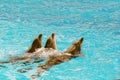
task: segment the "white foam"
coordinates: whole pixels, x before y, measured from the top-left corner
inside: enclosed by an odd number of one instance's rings
[[[50,48],[51,49],[45,48],[41,48],[36,51],[37,52],[32,53],[28,53],[23,56],[27,56],[28,58],[28,55],[30,59],[35,60],[39,60],[37,61],[48,59],[51,57],[57,56],[62,54],[61,53],[61,52],[57,50],[52,49]]]

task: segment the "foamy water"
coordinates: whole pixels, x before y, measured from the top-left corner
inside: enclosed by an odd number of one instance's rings
[[[102,1],[96,0],[92,1],[88,0],[84,1],[85,0],[57,0],[59,1],[51,0],[46,0],[42,1],[38,0],[37,1],[29,0],[18,0],[20,1],[12,0],[0,0],[0,61],[5,61],[10,59],[10,57],[17,56],[22,56],[26,51],[29,47],[36,36],[37,37],[41,32],[43,35],[43,47],[47,39],[49,35],[50,36],[52,32],[56,33],[57,42],[57,46],[60,51],[65,51],[73,42],[82,37],[84,37],[84,40],[82,48],[82,53],[86,55],[86,57],[79,57],[71,60],[71,61],[63,63],[59,65],[55,66],[48,71],[45,72],[42,76],[37,79],[40,80],[109,80],[120,79],[120,45],[119,47],[120,41],[120,1],[118,0],[100,0]],[[6,64],[0,64],[1,65],[5,67],[0,67],[0,80],[30,80],[30,75],[34,74],[38,74],[36,72],[36,67],[41,64],[44,64],[45,60],[44,62],[36,63],[25,64],[19,63],[13,65],[12,63]],[[18,69],[22,69],[23,68],[32,68],[32,70],[30,70],[25,73],[21,73],[17,72]]]

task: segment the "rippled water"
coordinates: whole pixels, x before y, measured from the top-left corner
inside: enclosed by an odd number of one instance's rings
[[[40,80],[109,80],[120,79],[120,0],[41,0],[0,0],[0,61],[6,61],[10,59],[11,57],[23,55],[32,43],[33,39],[41,33],[43,34],[43,45],[45,44],[47,37],[51,35],[52,31],[56,33],[57,41],[57,46],[60,51],[65,51],[73,42],[81,37],[85,38],[82,48],[82,52],[87,56],[85,57],[79,57],[68,62],[63,63],[59,65],[55,66],[48,71],[45,72],[42,76],[37,79]],[[32,74],[36,74],[36,66],[43,63],[36,63],[27,65],[18,63],[13,65],[10,63],[8,64],[0,64],[0,80],[30,80],[30,75]],[[34,69],[24,73],[20,73],[16,71],[19,69],[25,68],[27,67],[31,67]]]

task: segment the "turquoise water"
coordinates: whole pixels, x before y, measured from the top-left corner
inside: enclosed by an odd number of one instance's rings
[[[7,61],[12,57],[23,55],[27,49],[28,49],[32,42],[34,38],[38,36],[41,32],[43,35],[43,45],[45,44],[47,37],[51,35],[52,31],[56,33],[57,41],[57,46],[60,51],[65,51],[73,42],[81,37],[85,38],[82,48],[82,52],[87,56],[85,57],[79,57],[68,62],[63,63],[59,65],[55,66],[48,71],[47,71],[40,77],[36,80],[109,80],[120,79],[120,0],[0,0],[0,61]],[[13,65],[14,64],[8,63],[10,64],[0,64],[0,66],[5,66],[4,67],[0,67],[0,80],[31,80],[29,75],[36,74],[36,66],[43,63],[36,63],[27,65],[25,64],[18,63]],[[33,69],[24,73],[20,73],[16,71],[19,69],[25,68],[27,67],[32,67]]]

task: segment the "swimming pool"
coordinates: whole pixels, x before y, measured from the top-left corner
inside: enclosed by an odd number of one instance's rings
[[[0,61],[6,61],[10,59],[10,58],[14,56],[23,55],[28,48],[31,44],[34,38],[40,34],[41,32],[43,35],[43,45],[45,44],[47,37],[51,35],[52,31],[56,33],[57,41],[57,46],[60,51],[65,51],[73,42],[81,37],[85,38],[84,43],[83,41],[82,52],[86,55],[85,59],[84,57],[80,57],[73,59],[72,60],[53,67],[48,71],[45,72],[42,76],[37,79],[40,80],[109,80],[120,79],[120,0],[64,0],[28,0],[0,0]],[[13,65],[11,63],[7,64],[0,64],[0,80],[30,80],[30,75],[35,74],[36,74],[36,66],[43,63],[36,63],[27,65],[18,63],[18,64]],[[22,68],[26,68],[27,67],[31,67],[34,69],[25,73],[21,73],[17,72],[17,70]]]

